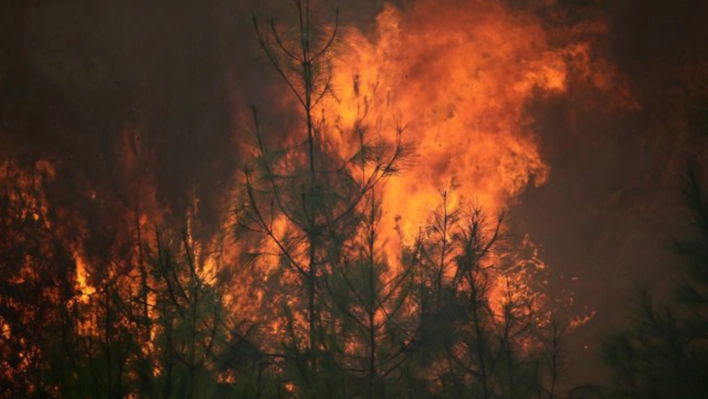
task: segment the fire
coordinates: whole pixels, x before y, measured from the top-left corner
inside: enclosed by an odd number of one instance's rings
[[[404,11],[388,4],[377,18],[375,31],[369,34],[352,27],[343,29],[343,49],[333,62],[332,94],[317,112],[334,119],[335,132],[326,137],[344,159],[348,159],[357,143],[356,131],[365,130],[368,137],[394,143],[399,132],[415,147],[416,157],[399,175],[388,181],[380,192],[383,200],[382,228],[388,261],[399,267],[402,248],[411,246],[430,221],[429,214],[440,205],[443,192],[450,209],[481,208],[489,221],[512,206],[527,187],[544,185],[552,169],[542,156],[541,145],[533,128],[534,117],[528,108],[537,101],[571,95],[578,86],[588,86],[605,94],[614,107],[638,109],[623,78],[608,61],[593,52],[592,35],[602,34],[609,28],[600,21],[587,21],[565,31],[551,30],[535,13],[509,8],[500,2],[476,1],[460,2],[424,0],[411,5]],[[535,276],[545,268],[535,244],[526,235],[521,243],[521,252],[531,249],[532,255],[525,257],[515,254],[494,254],[496,258],[513,257],[506,271],[494,276],[492,286],[493,309],[501,316],[504,301],[528,301],[538,310],[545,300],[540,286],[530,286]],[[573,326],[585,323],[593,317],[586,315],[573,319]]]
[[[401,133],[414,147],[416,155],[399,174],[376,190],[382,201],[382,245],[393,274],[400,268],[401,256],[429,226],[431,212],[439,207],[442,199],[451,210],[480,206],[488,220],[496,221],[496,214],[508,210],[529,185],[543,185],[552,170],[542,155],[529,107],[536,101],[567,94],[574,81],[583,80],[602,91],[616,91],[613,98],[627,106],[636,106],[611,65],[593,56],[591,43],[579,39],[559,40],[536,15],[508,8],[499,2],[479,1],[459,2],[421,0],[404,11],[388,4],[377,18],[375,31],[369,34],[352,27],[343,27],[343,51],[333,59],[330,93],[313,113],[327,119],[326,145],[334,148],[341,159],[349,159],[359,137],[354,132],[365,130],[368,138],[394,144]],[[127,331],[142,322],[148,326],[142,356],[160,352],[156,341],[159,301],[155,286],[192,277],[192,287],[209,288],[216,285],[223,267],[232,267],[232,287],[218,299],[238,317],[265,326],[264,340],[281,338],[288,327],[282,309],[301,307],[296,289],[302,283],[298,274],[283,267],[281,247],[267,238],[234,245],[221,234],[201,231],[199,221],[201,204],[193,185],[185,195],[191,200],[184,215],[183,249],[193,270],[165,276],[145,272],[157,249],[155,228],[170,220],[172,209],[159,198],[156,179],[157,159],[147,140],[148,128],[136,126],[123,129],[113,149],[122,155],[118,167],[119,183],[127,192],[112,196],[105,187],[86,184],[79,196],[101,220],[109,222],[108,244],[94,238],[102,234],[81,211],[50,204],[43,190],[61,172],[49,161],[38,161],[27,173],[10,161],[0,164],[0,183],[13,189],[4,193],[19,220],[33,222],[53,234],[72,261],[70,280],[76,306],[100,310],[91,298],[103,295],[108,308],[109,291],[126,297],[131,316],[107,325],[105,334],[114,330]],[[502,314],[502,301],[530,300],[538,306],[540,294],[527,284],[535,272],[545,267],[533,242],[525,236],[520,247],[532,253],[526,257],[503,253],[492,253],[493,262],[509,262],[509,269],[495,274],[491,289],[494,313]],[[34,260],[29,254],[9,283],[18,285],[40,277],[31,275]],[[273,218],[268,235],[282,238],[291,233],[285,218]],[[101,326],[96,315],[77,322],[82,335],[97,334]],[[255,250],[270,257],[254,267],[243,259],[245,250]],[[385,325],[387,309],[383,305],[373,311],[372,324]],[[10,338],[15,330],[0,317],[0,337]],[[222,221],[222,230],[230,233],[234,223],[230,208]],[[347,343],[346,353],[361,352],[361,340]],[[293,130],[286,141],[293,145],[299,133]],[[588,321],[592,315],[572,320],[574,326]],[[306,325],[301,313],[293,318],[295,324]],[[195,296],[182,301],[197,308]],[[288,107],[290,103],[279,98],[275,106]],[[49,249],[42,247],[40,252],[51,260]],[[405,311],[412,314],[418,310],[413,303]],[[452,279],[455,271],[445,270],[445,278]],[[100,244],[107,246],[105,252],[91,247]]]
[[[335,63],[333,81],[334,99],[327,103],[325,113],[338,116],[337,124],[342,132],[352,131],[358,123],[365,123],[373,134],[392,141],[395,133],[394,125],[403,121],[406,126],[405,136],[416,145],[418,158],[402,175],[390,181],[385,188],[384,210],[391,231],[397,218],[405,242],[410,243],[430,211],[439,204],[441,191],[449,191],[453,202],[482,205],[490,214],[506,209],[529,184],[542,185],[547,179],[551,169],[540,154],[538,141],[531,128],[533,117],[527,111],[528,104],[540,97],[562,95],[567,89],[571,72],[579,70],[605,89],[612,80],[607,68],[591,69],[588,43],[552,44],[550,35],[536,16],[509,11],[501,3],[481,1],[457,2],[420,1],[404,12],[390,5],[378,16],[376,33],[367,35],[355,29],[348,29],[343,40],[346,47]],[[348,137],[339,136],[341,152],[346,153]]]
[[[78,250],[74,252],[74,257],[76,264],[76,288],[80,294],[79,300],[87,304],[91,297],[96,291],[95,287],[90,284],[88,278],[88,267],[84,258],[82,254]]]
[[[360,143],[360,132],[365,132],[366,140],[395,143],[402,131],[403,139],[414,146],[415,158],[403,166],[402,172],[376,190],[383,202],[381,227],[385,254],[394,271],[400,269],[401,255],[429,226],[431,212],[439,207],[444,193],[446,204],[451,209],[481,208],[486,219],[491,221],[514,205],[527,187],[543,185],[549,178],[551,167],[543,158],[539,139],[533,128],[534,116],[528,109],[537,102],[569,95],[579,86],[587,86],[607,94],[615,106],[637,108],[623,80],[612,65],[593,52],[592,36],[607,31],[605,24],[593,20],[567,29],[553,29],[535,13],[507,6],[501,2],[477,1],[462,2],[421,0],[403,10],[387,3],[376,19],[374,32],[363,32],[354,27],[340,27],[342,45],[332,61],[332,75],[328,83],[329,93],[312,113],[319,121],[325,147],[334,148],[341,159],[350,159]],[[510,254],[493,254],[494,262],[505,258],[510,264],[507,271],[494,277],[493,290],[497,311],[509,292],[540,303],[542,295],[528,285],[534,274],[546,268],[529,236],[521,241],[522,251],[531,248],[532,255],[509,260]],[[260,290],[266,286],[252,279],[258,304],[238,305],[255,311],[267,308],[278,313],[276,308],[262,301],[269,296]],[[272,275],[281,273],[282,264],[273,257],[259,264],[262,280],[267,283]],[[276,254],[280,251],[273,242],[266,238],[253,245],[262,253]],[[303,137],[302,129],[293,128],[282,141],[293,147]],[[275,218],[272,222],[275,237],[288,234],[284,218]],[[273,106],[286,109],[285,114],[298,107],[295,100],[278,98]],[[286,272],[282,282],[296,284],[297,276]],[[241,291],[246,298],[254,298],[252,288]],[[273,302],[291,303],[283,298],[269,298]],[[292,161],[288,152],[285,164]]]

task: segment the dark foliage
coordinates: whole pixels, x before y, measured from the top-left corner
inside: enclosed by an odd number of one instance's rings
[[[692,234],[687,238],[673,239],[674,246],[682,258],[680,280],[676,285],[672,299],[664,303],[657,303],[650,292],[644,289],[640,292],[638,304],[631,320],[630,327],[606,337],[603,343],[603,356],[613,375],[612,396],[618,398],[698,398],[708,396],[708,196],[695,169],[690,169],[685,178],[684,197],[690,214],[689,225]]]

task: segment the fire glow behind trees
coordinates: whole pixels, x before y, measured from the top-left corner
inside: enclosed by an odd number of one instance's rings
[[[558,397],[578,382],[599,381],[584,365],[567,380],[567,365],[566,338],[574,348],[589,344],[588,336],[617,304],[597,299],[598,293],[632,283],[628,277],[597,285],[610,267],[643,257],[628,254],[601,270],[588,267],[612,257],[614,239],[624,232],[626,248],[650,236],[633,231],[641,212],[667,213],[673,202],[649,191],[665,192],[678,159],[699,153],[706,143],[682,133],[706,122],[689,104],[700,104],[708,54],[700,39],[707,35],[688,17],[706,10],[699,5],[671,8],[647,4],[646,16],[663,16],[673,33],[636,51],[644,66],[619,51],[638,45],[641,33],[655,38],[628,4],[568,5],[562,2],[420,1],[360,5],[361,15],[312,1],[274,12],[277,18],[245,17],[243,4],[95,5],[59,4],[9,7],[3,16],[7,32],[21,32],[20,40],[4,34],[3,51],[17,56],[0,63],[0,259],[5,280],[0,291],[0,394],[9,397],[289,397],[536,397]],[[646,129],[659,139],[636,138],[620,129]],[[637,161],[630,168],[617,143],[625,143]],[[674,96],[671,108],[656,99],[657,93]],[[616,229],[606,220],[623,208]],[[608,225],[601,228],[586,220],[595,215]],[[603,179],[616,163],[619,176]],[[572,248],[601,253],[584,257]],[[611,291],[613,301],[627,299]],[[666,52],[672,61],[655,59]]]

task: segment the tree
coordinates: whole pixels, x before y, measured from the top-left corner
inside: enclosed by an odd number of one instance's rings
[[[513,285],[509,276],[513,271],[504,265],[499,254],[506,250],[501,216],[491,225],[479,208],[466,213],[447,207],[447,194],[443,193],[442,207],[435,213],[426,238],[421,245],[418,267],[418,305],[420,321],[416,332],[418,369],[433,374],[428,389],[445,397],[518,398],[532,397],[539,390],[538,367],[540,352],[540,337],[543,315]]]
[[[687,174],[683,193],[690,215],[691,238],[673,240],[676,248],[684,260],[682,277],[675,289],[675,295],[666,303],[657,303],[648,290],[641,290],[638,303],[629,327],[609,335],[603,341],[603,358],[613,374],[612,395],[617,398],[693,398],[704,397],[708,391],[708,195],[696,171],[691,168]]]
[[[295,100],[302,117],[301,131],[292,133],[299,141],[289,147],[273,149],[267,146],[258,112],[253,108],[256,142],[255,155],[244,171],[244,205],[237,211],[237,232],[266,238],[262,246],[273,245],[280,265],[289,277],[300,281],[303,289],[296,306],[287,305],[286,312],[290,335],[290,354],[304,384],[312,393],[326,343],[322,333],[328,315],[323,313],[323,283],[338,265],[347,264],[347,250],[357,238],[366,219],[368,199],[373,199],[374,188],[397,171],[398,162],[407,154],[400,138],[403,129],[399,128],[397,141],[393,143],[371,140],[364,122],[359,123],[354,131],[346,132],[355,149],[344,156],[333,150],[327,137],[334,132],[325,115],[320,118],[314,116],[330,93],[331,62],[339,28],[338,11],[334,10],[334,23],[330,26],[318,24],[308,0],[298,0],[295,6],[296,25],[292,34],[283,34],[280,27],[271,19],[267,32],[262,30],[262,21],[254,15],[253,21],[261,49]],[[262,249],[253,255],[267,255]]]
[[[406,362],[414,319],[410,311],[412,297],[411,292],[414,285],[414,262],[404,262],[399,269],[394,268],[383,255],[380,227],[381,211],[374,192],[366,198],[368,211],[363,220],[359,237],[348,245],[340,262],[333,264],[331,272],[323,279],[326,295],[325,305],[331,320],[326,327],[329,353],[337,369],[344,371],[350,394],[356,397],[378,398],[402,395],[401,387],[393,381],[400,378],[402,365]]]
[[[231,343],[239,337],[234,315],[224,308],[223,292],[230,275],[222,270],[209,278],[203,274],[205,256],[197,257],[189,235],[158,234],[152,247],[141,235],[124,234],[128,241],[105,240],[101,233],[89,230],[83,222],[88,213],[79,215],[53,206],[50,195],[58,173],[50,162],[42,161],[25,164],[9,161],[0,166],[0,268],[7,277],[0,285],[0,397],[56,398],[99,397],[111,398],[138,397],[154,398],[218,396],[237,391],[241,384],[225,384],[219,375],[230,372]]]
[[[62,349],[61,335],[63,324],[68,316],[67,309],[56,304],[70,302],[74,296],[75,261],[58,236],[58,231],[65,227],[49,204],[45,189],[55,178],[55,171],[51,163],[45,161],[29,162],[12,161],[8,160],[0,164],[0,270],[4,277],[0,283],[0,396],[4,398],[46,396],[53,388],[44,382],[50,370],[52,353]]]
[[[229,356],[229,344],[236,333],[233,317],[224,307],[223,295],[225,291],[224,276],[216,272],[212,279],[205,276],[204,265],[198,262],[193,246],[186,230],[179,239],[158,233],[156,239],[156,254],[150,263],[153,283],[151,288],[155,295],[154,310],[155,337],[150,344],[154,347],[153,363],[155,370],[151,375],[150,396],[158,398],[173,398],[222,397],[234,392],[233,387],[220,382],[219,373],[227,369],[225,365]]]
[[[255,136],[254,156],[244,169],[243,195],[236,216],[238,237],[258,237],[251,260],[270,264],[268,270],[296,295],[281,302],[283,332],[272,339],[281,344],[270,356],[275,379],[281,379],[286,397],[438,397],[523,398],[535,396],[540,390],[540,357],[542,353],[543,316],[513,282],[514,268],[497,262],[505,250],[502,218],[488,224],[481,209],[466,213],[448,209],[447,199],[443,196],[443,206],[413,245],[405,249],[400,264],[391,264],[381,250],[379,185],[396,172],[407,155],[400,126],[394,143],[371,140],[364,110],[351,131],[340,132],[351,149],[346,155],[331,143],[333,118],[322,104],[333,91],[329,84],[332,71],[330,60],[337,47],[338,17],[330,26],[318,24],[307,0],[295,1],[295,28],[289,32],[271,19],[265,31],[261,19],[253,17],[259,45],[299,109],[302,122],[290,145],[273,148],[268,143],[258,109],[252,108]],[[275,299],[284,296],[282,292],[268,292]],[[560,378],[559,370],[555,370],[554,383]]]

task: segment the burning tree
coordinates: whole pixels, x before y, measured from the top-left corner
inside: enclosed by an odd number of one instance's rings
[[[257,143],[255,159],[245,169],[245,197],[237,215],[238,232],[255,233],[266,237],[286,271],[283,278],[292,279],[291,284],[301,284],[304,294],[295,296],[292,302],[285,303],[290,352],[288,358],[294,362],[295,379],[301,379],[308,392],[322,394],[328,391],[319,384],[333,384],[318,377],[323,365],[336,350],[324,331],[333,332],[338,331],[331,309],[345,310],[333,295],[329,310],[322,295],[326,284],[331,289],[338,275],[357,296],[359,292],[349,279],[352,269],[363,267],[360,271],[368,276],[368,301],[360,297],[368,318],[369,340],[369,378],[374,379],[376,345],[374,317],[382,312],[381,293],[374,286],[380,283],[381,269],[380,260],[374,252],[377,209],[375,188],[396,172],[407,151],[401,140],[403,129],[398,129],[396,143],[372,140],[363,124],[353,131],[345,133],[359,146],[344,159],[333,151],[328,139],[334,130],[325,117],[316,115],[324,98],[330,93],[331,61],[337,38],[339,23],[336,9],[334,24],[328,29],[316,23],[308,0],[297,3],[297,26],[295,35],[282,34],[275,22],[271,20],[268,33],[263,32],[258,18],[254,16],[254,24],[262,50],[295,99],[303,117],[303,141],[294,143],[291,148],[269,149],[265,143],[258,114],[254,106],[253,113]],[[352,322],[364,322],[352,313],[345,312]],[[363,226],[368,226],[368,239],[361,237]],[[388,294],[389,299],[398,288],[393,288]],[[350,353],[352,348],[339,348]],[[257,255],[269,255],[261,250]]]
[[[276,149],[266,144],[263,122],[255,106],[252,111],[256,142],[253,157],[244,170],[244,192],[236,215],[237,235],[257,240],[249,258],[259,270],[270,270],[263,278],[280,280],[277,286],[292,293],[266,291],[264,295],[278,303],[272,309],[281,315],[273,339],[262,344],[274,378],[282,383],[286,392],[297,397],[429,397],[439,395],[447,397],[515,398],[532,397],[542,391],[540,380],[547,371],[539,364],[547,315],[540,311],[538,297],[529,294],[513,273],[520,271],[503,259],[502,217],[490,226],[480,209],[465,213],[450,207],[444,195],[442,211],[435,213],[428,232],[422,232],[402,256],[392,257],[382,246],[380,188],[406,163],[408,152],[401,138],[405,128],[397,124],[393,142],[378,138],[366,116],[374,101],[360,97],[353,128],[346,131],[335,123],[339,117],[328,114],[327,101],[338,101],[332,85],[332,55],[337,48],[339,24],[336,9],[333,25],[318,25],[308,1],[297,1],[295,29],[289,30],[270,19],[266,31],[260,18],[253,19],[260,47],[300,110],[301,133],[292,133],[293,141]],[[557,384],[559,369],[548,370]],[[553,386],[547,390],[549,398],[555,395]],[[357,94],[359,81],[351,82]],[[355,150],[343,151],[341,143]]]
[[[220,393],[233,392],[231,388],[220,385],[218,375],[226,366],[226,350],[235,330],[233,319],[223,308],[224,274],[209,277],[204,272],[203,260],[196,258],[193,245],[186,235],[176,240],[155,239],[153,248],[150,240],[126,242],[112,247],[89,236],[101,234],[87,229],[80,217],[49,202],[55,181],[60,178],[51,162],[41,161],[25,165],[15,162],[5,162],[0,169],[0,225],[2,237],[0,269],[7,278],[0,287],[0,318],[2,349],[0,353],[0,397],[102,397],[111,398],[136,397],[199,397],[218,388]],[[136,245],[146,248],[145,259],[134,256]],[[82,245],[92,246],[91,251],[84,249]]]
[[[562,363],[548,364],[542,360],[546,356],[559,356],[558,350],[559,340],[558,325],[549,322],[549,314],[541,310],[541,297],[528,292],[519,279],[525,265],[508,256],[510,242],[504,231],[503,214],[491,224],[479,209],[464,212],[449,205],[444,193],[442,206],[434,213],[425,236],[411,255],[416,259],[416,281],[414,293],[417,318],[415,330],[415,352],[409,361],[412,369],[424,374],[412,374],[427,392],[446,397],[461,397],[498,398],[555,397],[558,393],[553,385],[561,378]],[[544,384],[547,379],[553,380],[552,384]]]
[[[521,133],[522,110],[528,96],[538,89],[559,93],[565,86],[564,52],[517,56],[518,48],[527,49],[530,36],[496,4],[485,10],[514,28],[516,43],[502,52],[502,60],[513,59],[514,68],[498,70],[477,95],[460,84],[450,97],[473,110],[462,118],[456,104],[432,107],[414,133],[430,141],[422,152],[438,165],[414,164],[403,134],[411,131],[402,122],[381,123],[391,97],[383,90],[371,64],[383,60],[371,57],[409,45],[391,29],[378,50],[359,35],[349,35],[372,54],[345,56],[352,50],[338,40],[342,30],[336,9],[331,24],[320,23],[307,0],[297,1],[293,28],[253,17],[258,43],[300,116],[300,123],[276,146],[264,110],[252,108],[255,145],[244,169],[242,191],[235,214],[236,237],[242,238],[229,254],[194,234],[198,199],[186,214],[185,228],[156,227],[164,223],[145,151],[138,136],[123,143],[126,193],[107,200],[89,184],[70,208],[48,200],[56,173],[50,161],[24,165],[2,163],[0,181],[1,270],[10,278],[0,284],[0,337],[6,345],[0,348],[0,395],[7,397],[253,397],[257,398],[322,397],[476,397],[485,398],[557,397],[559,334],[544,335],[549,321],[539,298],[522,280],[530,276],[511,254],[503,220],[475,208],[467,210],[461,199],[444,193],[440,209],[428,215],[438,197],[431,181],[418,191],[413,178],[396,187],[398,171],[412,167],[427,180],[441,180],[444,174],[454,175],[448,184],[465,190],[468,200],[479,185],[484,205],[494,211],[526,185],[530,174],[543,181],[547,170],[532,139]],[[461,136],[437,150],[430,147],[438,123]],[[382,82],[399,68],[417,70],[422,86],[433,81],[430,70],[393,63],[383,68]],[[452,61],[453,67],[479,87],[484,74]],[[516,83],[489,107],[476,97],[492,97],[501,92],[503,76]],[[380,18],[380,26],[395,26],[397,13],[389,6]],[[496,24],[485,21],[477,36],[499,41],[500,35],[487,33]],[[344,59],[360,70],[335,74]],[[426,47],[396,61],[428,57]],[[435,85],[436,96],[448,95],[452,84]],[[406,112],[428,105],[405,98]],[[406,208],[404,216],[390,214],[397,200]],[[547,340],[551,367],[541,366]],[[498,64],[489,54],[475,62]],[[470,153],[450,152],[468,146]]]
[[[54,170],[48,162],[38,162],[27,165],[14,162],[4,162],[0,167],[0,235],[2,239],[0,246],[0,271],[5,276],[0,284],[0,343],[0,394],[4,397],[30,397],[33,392],[42,391],[51,350],[62,351],[60,338],[62,321],[69,316],[67,311],[56,306],[57,302],[70,301],[74,296],[74,267],[71,255],[63,246],[57,234],[54,215],[50,210],[43,189],[47,182],[55,178]]]

